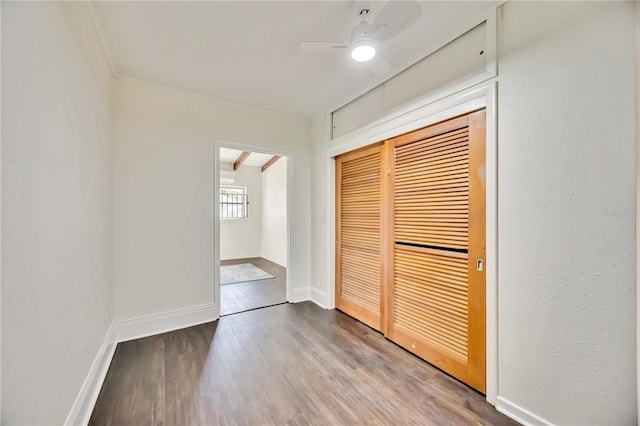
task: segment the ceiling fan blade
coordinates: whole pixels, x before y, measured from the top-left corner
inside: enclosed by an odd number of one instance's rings
[[[347,47],[347,44],[341,42],[329,41],[306,41],[300,43],[301,49],[309,51],[327,51],[337,49],[343,49]]]
[[[414,0],[408,1],[388,1],[378,14],[373,25],[379,29],[378,41],[384,41],[392,38],[399,34],[408,28],[419,19],[422,14],[422,9],[418,2]]]

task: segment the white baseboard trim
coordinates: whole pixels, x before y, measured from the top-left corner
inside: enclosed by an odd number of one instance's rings
[[[328,306],[326,298],[327,298],[326,292],[320,290],[314,287],[311,287],[310,297],[313,302],[319,306],[325,309],[329,309]]]
[[[539,425],[548,426],[552,426],[554,424],[525,409],[511,402],[498,395],[497,400],[496,409],[500,412],[526,426],[535,426]]]
[[[215,307],[212,303],[188,308],[113,322],[105,335],[103,342],[84,381],[64,424],[69,425],[87,425],[94,408],[116,348],[117,343],[158,334],[197,325],[215,320]]]
[[[292,290],[292,298],[293,299],[288,302],[295,303],[311,300],[310,299],[310,291],[311,287],[307,286],[307,287],[300,288],[296,288]]]
[[[117,342],[123,342],[176,330],[216,320],[214,304],[205,304],[187,308],[118,321],[115,324],[115,338]]]
[[[114,322],[108,329],[86,377],[64,423],[66,425],[86,425],[89,421],[115,351],[116,346],[114,330]]]

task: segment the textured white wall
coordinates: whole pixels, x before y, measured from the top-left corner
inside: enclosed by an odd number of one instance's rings
[[[634,3],[630,2],[508,2],[501,8],[499,114],[499,396],[555,424],[636,424],[635,272],[635,145],[634,60],[635,40]]]
[[[261,253],[262,231],[262,186],[261,167],[242,165],[235,173],[235,182],[229,185],[246,187],[249,200],[249,214],[247,219],[220,219],[220,260],[245,258],[260,257]]]
[[[293,170],[291,197],[292,227],[290,276],[293,293],[301,298],[308,293],[310,278],[310,199],[309,128],[305,121],[132,79],[118,79],[116,86],[114,179],[114,276],[116,319],[125,319],[213,302],[214,213],[213,206],[214,140],[220,140],[262,148],[268,151],[292,152]]]
[[[112,78],[98,41],[85,3],[38,3],[2,2],[2,11],[2,266],[2,424],[61,424],[67,416],[103,340],[112,312],[112,158],[110,98]]]
[[[276,263],[287,268],[287,183],[288,161],[287,157],[283,157],[262,173],[262,221],[261,256],[266,259]]]

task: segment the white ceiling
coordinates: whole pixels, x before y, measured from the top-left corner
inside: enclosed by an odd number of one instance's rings
[[[247,166],[262,167],[266,162],[270,160],[273,156],[272,154],[268,154],[252,152],[245,160],[242,164]],[[219,158],[221,162],[231,163],[235,162],[243,151],[234,149],[220,147],[220,151]]]
[[[358,21],[353,1],[212,1],[208,2],[174,1],[105,1],[93,3],[96,19],[116,73],[165,84],[210,96],[300,117],[309,117],[344,103],[409,65],[408,61],[415,60],[437,39],[495,3],[487,1],[421,1],[423,16],[405,32],[382,44],[374,61],[367,63],[357,63],[350,59],[347,49],[330,52],[308,52],[300,49],[299,42],[313,40],[348,41],[351,30]],[[372,4],[372,14],[377,13],[384,1]]]

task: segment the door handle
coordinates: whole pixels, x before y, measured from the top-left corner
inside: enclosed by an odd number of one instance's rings
[[[484,269],[484,264],[482,259],[478,259],[476,265],[476,267],[477,271],[482,272]]]

